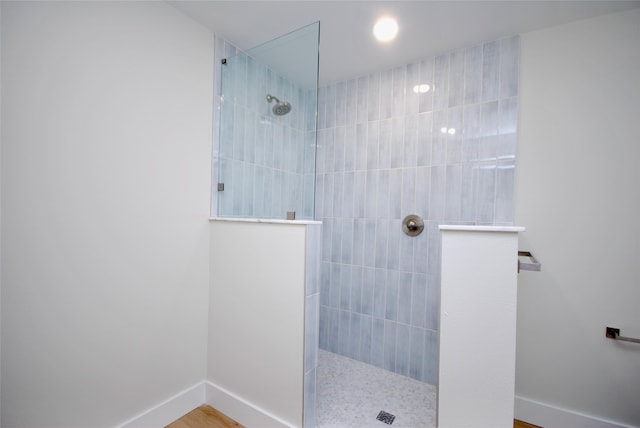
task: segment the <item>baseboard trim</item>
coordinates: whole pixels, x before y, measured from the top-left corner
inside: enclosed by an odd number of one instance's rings
[[[164,427],[192,410],[205,403],[206,395],[206,389],[205,382],[201,382],[179,393],[133,418],[118,426],[118,428],[153,428]]]
[[[241,424],[247,427],[276,428],[296,428],[296,427],[265,410],[249,402],[224,388],[209,381],[205,381],[206,389],[206,403],[214,407]]]
[[[633,428],[632,426],[619,423],[576,412],[526,398],[517,396],[515,398],[515,418],[536,425],[546,428]]]
[[[210,405],[245,426],[250,427],[273,428],[298,428],[289,423],[251,403],[220,386],[205,380],[175,395],[170,398],[117,426],[117,428],[153,428],[164,427],[194,409],[205,403]]]

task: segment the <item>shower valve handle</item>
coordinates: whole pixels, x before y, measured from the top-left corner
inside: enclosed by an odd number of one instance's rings
[[[424,227],[424,221],[417,215],[412,214],[407,216],[403,219],[402,226],[403,232],[409,236],[417,236],[423,231]]]

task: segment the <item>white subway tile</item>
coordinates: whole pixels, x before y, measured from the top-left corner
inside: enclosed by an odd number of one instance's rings
[[[364,248],[364,266],[371,267],[375,267],[375,259],[376,225],[376,219],[365,219],[365,230],[364,237],[365,235]]]
[[[401,191],[402,196],[401,203],[401,210],[403,216],[415,213],[416,191],[416,178],[417,168],[403,168],[403,179]]]
[[[368,112],[369,106],[368,102],[369,96],[369,80],[368,76],[362,76],[357,79],[357,92],[356,115],[356,123],[366,123],[368,120]]]
[[[448,109],[447,114],[447,118],[448,128],[446,136],[447,144],[447,151],[446,160],[447,164],[459,163],[462,161],[463,121],[463,110],[462,106],[459,106]]]
[[[449,97],[449,54],[436,56],[434,64],[433,109],[436,110],[441,110],[448,107]]]
[[[347,355],[349,358],[356,359],[359,357],[360,352],[359,348],[360,348],[361,322],[361,315],[357,313],[350,313],[350,330],[349,345]]]
[[[438,335],[438,331],[426,330],[425,333],[425,349],[423,354],[424,362],[424,376],[423,381],[434,385],[438,385],[438,366],[439,368],[438,359],[439,354]]]
[[[390,169],[389,202],[389,211],[388,218],[395,219],[400,219],[402,213],[401,209],[402,193],[402,168]]]
[[[356,168],[356,150],[357,146],[356,133],[356,124],[345,126],[345,140],[344,163],[344,171],[354,171]]]
[[[391,135],[391,119],[387,119],[379,122],[378,147],[378,151],[377,155],[378,159],[378,166],[380,169],[389,168],[390,166]]]
[[[386,70],[380,73],[379,98],[379,117],[375,119],[382,119],[391,118],[393,113],[393,70]],[[371,116],[368,120],[372,120]]]
[[[410,326],[399,323],[397,325],[396,351],[395,372],[404,376],[409,376],[410,354]]]
[[[500,98],[504,98],[513,97],[518,95],[518,78],[519,56],[519,35],[500,40],[500,88],[499,92]]]
[[[432,129],[433,119],[431,111],[430,112],[422,113],[418,116],[418,132],[416,154],[416,166],[427,166],[431,164],[432,141]]]
[[[423,219],[428,220],[430,187],[431,177],[431,171],[430,167],[421,166],[416,169],[416,191],[415,214],[420,215]]]
[[[428,91],[419,93],[419,104],[418,108],[420,113],[433,111],[433,101],[435,88],[434,75],[434,58],[429,58],[420,62],[419,85],[429,85]]]
[[[354,188],[353,211],[353,216],[356,218],[365,218],[365,206],[366,184],[366,173],[363,171],[356,171],[354,178]]]
[[[342,216],[346,218],[354,218],[354,208],[355,186],[355,173],[351,171],[352,172],[344,172],[344,183],[342,209]]]
[[[336,218],[343,218],[343,206],[344,198],[343,200],[344,184],[344,172],[338,172],[334,174],[333,189],[331,196],[333,199],[333,209],[332,216]]]
[[[395,191],[394,189],[390,189],[390,175],[389,170],[385,169],[386,170],[378,170],[378,186],[376,194],[376,218],[388,218],[389,207],[389,203],[390,191]]]
[[[440,221],[444,220],[445,206],[446,194],[445,196],[446,188],[446,168],[443,166],[435,166],[431,168],[430,193],[429,216],[429,220]]]
[[[397,323],[393,321],[385,320],[384,323],[384,341],[383,339],[384,355],[383,367],[387,370],[394,371],[395,369],[396,356],[395,354],[396,346],[397,338],[396,340],[397,330]]]
[[[386,284],[387,278],[386,269],[375,268],[375,274],[373,286],[373,317],[376,318],[385,319]]]
[[[391,135],[390,158],[390,168],[401,168],[403,163],[404,147],[404,118],[393,118],[391,125]]]
[[[376,222],[375,258],[375,266],[379,268],[386,268],[387,264],[387,248],[389,228],[389,220],[382,219],[378,219]]]
[[[418,115],[405,116],[403,151],[403,159],[402,163],[403,167],[415,167],[418,162],[418,120]]]
[[[368,81],[367,106],[367,121],[378,120],[380,117],[380,72],[369,74]]]
[[[406,66],[406,74],[404,88],[405,101],[404,114],[408,116],[419,114],[419,101],[420,95],[419,88],[421,84],[420,77],[420,63],[411,63]],[[418,90],[414,90],[414,88],[418,88]]]
[[[346,142],[345,127],[335,127],[334,130],[334,139],[333,143],[334,147],[334,171],[341,172],[345,171],[345,150]]]
[[[456,164],[446,166],[445,210],[444,221],[448,223],[457,224],[460,220],[461,215],[462,193],[462,164]]]
[[[496,41],[483,44],[483,63],[482,86],[482,101],[485,102],[498,99],[499,93],[499,82],[500,60],[500,42]]]
[[[482,91],[482,44],[465,49],[465,65],[464,88],[464,104],[467,105],[477,103],[481,101]]]
[[[368,122],[360,123],[356,126],[356,150],[355,154],[356,158],[356,170],[367,170],[367,156],[368,134]]]
[[[392,88],[391,93],[386,102],[391,107],[390,116],[386,117],[403,117],[405,114],[405,105],[406,75],[407,71],[405,66],[395,67],[392,71]],[[385,99],[386,98],[381,98],[382,103],[385,104]]]
[[[320,130],[326,128],[326,110],[327,96],[328,86],[318,87],[317,100],[317,128]]]
[[[459,106],[463,104],[464,96],[464,87],[465,79],[464,75],[465,67],[465,51],[461,50],[453,52],[449,55],[449,95],[448,106],[451,107]]]
[[[342,237],[341,254],[341,258],[340,262],[346,265],[351,265],[353,261],[353,252],[354,224],[354,220],[347,218],[342,220]]]
[[[432,128],[431,165],[444,165],[446,161],[446,147],[449,125],[447,121],[446,110],[439,110],[434,112],[432,117],[433,121]]]
[[[352,284],[351,289],[350,304],[350,308],[349,310],[355,313],[362,313],[362,292],[363,270],[362,266],[353,265],[351,268],[351,280]]]
[[[397,320],[398,312],[399,280],[400,282],[399,271],[395,270],[387,270],[387,278],[385,290],[385,319],[395,321]]]
[[[512,224],[514,220],[514,194],[515,190],[514,186],[515,178],[515,158],[499,160],[497,163],[496,178],[496,195],[494,221],[501,224]]]
[[[425,329],[421,328],[411,327],[410,338],[411,343],[410,345],[409,376],[412,378],[423,381],[424,379],[424,371],[423,367],[424,355]]]
[[[377,318],[374,317],[372,321],[371,348],[371,357],[370,364],[374,365],[378,367],[384,367],[385,355],[384,351],[385,327],[385,323],[383,319]]]
[[[360,326],[361,329],[360,334],[359,360],[366,363],[371,363],[372,332],[373,321],[372,317],[365,315],[361,315]]]
[[[357,117],[358,87],[356,79],[349,79],[346,84],[345,110],[345,125],[355,125],[357,121]]]
[[[404,271],[410,272],[414,271],[414,248],[417,243],[418,237],[413,237],[409,236],[402,232],[401,224],[399,220],[398,221],[397,229],[394,230],[394,234],[398,235],[399,239],[399,270]]]
[[[378,168],[379,148],[378,142],[379,140],[379,121],[372,121],[368,123],[367,142],[367,160],[366,167],[370,170]]]
[[[401,265],[401,240],[403,235],[401,225],[401,220],[390,220],[389,227],[388,249],[387,264],[387,269],[399,270]]]
[[[339,307],[341,311],[350,311],[351,286],[351,270],[350,266],[346,266],[342,263],[339,270],[340,272],[340,305]]]
[[[460,218],[461,222],[475,224],[477,216],[477,196],[478,174],[479,169],[477,163],[464,163],[462,168],[461,189],[461,214]]]
[[[365,220],[361,218],[355,218],[354,221],[354,234],[352,250],[352,263],[356,266],[364,266],[364,254],[365,232]]]
[[[346,82],[339,82],[336,84],[335,103],[335,126],[340,127],[346,124],[347,95]]]
[[[339,313],[339,336],[338,353],[344,355],[348,355],[350,339],[351,313],[346,311],[340,310]]]
[[[374,295],[375,273],[375,268],[368,268],[364,267],[363,270],[362,293],[362,313],[366,315],[373,315],[374,303]]]
[[[480,224],[491,224],[494,220],[495,193],[496,185],[496,162],[495,161],[482,161],[478,163],[478,176],[477,199],[477,208],[476,221]]]
[[[411,315],[412,283],[412,278],[413,274],[410,272],[399,272],[398,291],[398,322],[405,324],[410,324]],[[408,352],[408,345],[407,347],[406,346]]]
[[[336,120],[336,89],[335,85],[329,85],[326,90],[325,119],[325,125],[327,128],[331,128],[335,126]]]

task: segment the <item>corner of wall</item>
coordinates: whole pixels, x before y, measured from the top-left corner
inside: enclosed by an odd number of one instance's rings
[[[2,315],[1,311],[2,305],[2,278],[1,274],[2,270],[2,197],[2,148],[2,138],[1,134],[2,124],[2,103],[0,99],[0,426],[2,426],[2,418],[1,414],[2,404],[1,392],[2,378],[2,361],[1,329],[2,331],[1,323]],[[1,23],[2,19],[2,2],[0,2],[0,95],[1,97],[2,79],[2,35],[1,31],[2,27]]]

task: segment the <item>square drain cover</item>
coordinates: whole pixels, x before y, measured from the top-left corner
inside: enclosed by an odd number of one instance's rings
[[[385,423],[386,424],[391,425],[395,419],[395,415],[388,413],[384,411],[380,411],[376,418],[378,420]]]

